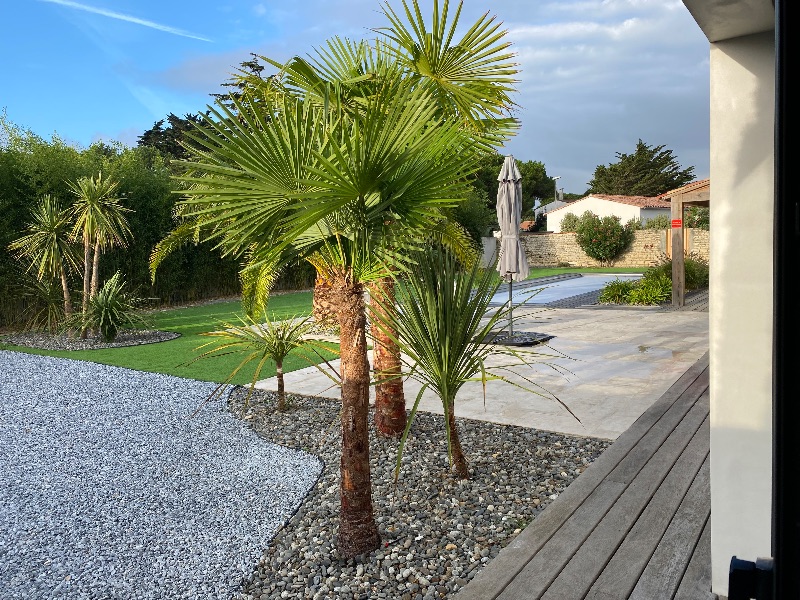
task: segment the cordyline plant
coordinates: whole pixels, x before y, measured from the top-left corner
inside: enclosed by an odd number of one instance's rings
[[[117,271],[88,301],[84,312],[75,313],[65,320],[64,327],[68,330],[97,331],[105,342],[114,342],[121,328],[149,325],[149,321],[141,312],[141,300],[129,291],[121,272]]]
[[[394,479],[399,476],[402,453],[417,409],[425,391],[431,389],[442,402],[448,445],[448,454],[452,472],[458,479],[467,479],[469,475],[468,465],[461,445],[454,414],[456,395],[467,382],[481,381],[485,398],[487,382],[502,381],[556,401],[580,423],[580,419],[559,399],[514,368],[529,367],[535,362],[546,365],[563,374],[567,370],[546,359],[567,358],[553,351],[547,352],[493,344],[489,342],[499,325],[508,321],[513,307],[508,303],[493,313],[489,306],[501,283],[492,269],[480,269],[479,262],[465,267],[446,248],[435,247],[417,254],[412,272],[398,280],[397,291],[398,310],[393,313],[391,320],[379,317],[377,326],[385,329],[401,348],[408,371],[405,375],[422,383],[400,442]],[[520,377],[527,385],[520,384],[506,376],[512,373]]]
[[[54,197],[45,194],[31,211],[31,218],[24,235],[10,244],[9,248],[26,266],[26,272],[34,274],[37,284],[32,286],[39,293],[50,290],[52,281],[59,280],[63,296],[63,315],[69,317],[72,313],[72,304],[68,278],[70,273],[78,270],[77,253],[69,238],[70,221],[68,213]],[[52,332],[60,320],[57,313],[52,314],[47,320],[49,328]],[[43,297],[51,297],[48,291]]]
[[[283,361],[293,352],[318,368],[335,382],[339,383],[330,373],[317,365],[321,361],[328,363],[324,357],[335,354],[335,350],[309,335],[313,332],[315,324],[310,317],[299,318],[295,317],[279,321],[272,321],[265,315],[262,320],[256,320],[250,316],[240,317],[240,325],[225,323],[219,330],[201,334],[215,338],[215,340],[199,346],[198,350],[213,346],[192,361],[207,358],[224,356],[236,353],[245,353],[244,358],[224,382],[217,386],[207,400],[219,397],[242,368],[254,361],[256,365],[245,402],[247,404],[266,364],[269,360],[275,363],[277,383],[277,407],[280,412],[286,410],[286,399],[283,368]]]

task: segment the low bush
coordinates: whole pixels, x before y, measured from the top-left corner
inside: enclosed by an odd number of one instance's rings
[[[693,253],[685,258],[685,286],[687,290],[700,289],[707,288],[709,284],[709,265],[707,260]]]
[[[670,215],[664,214],[660,214],[652,218],[642,225],[642,229],[659,229],[657,230],[670,229],[671,227],[671,222]]]
[[[689,290],[702,289],[708,287],[709,277],[709,266],[708,261],[696,254],[692,253],[684,259],[685,290]],[[672,280],[672,260],[663,254],[658,264],[648,269],[645,274],[645,278],[650,277],[665,276]]]
[[[599,298],[600,303],[623,304],[627,304],[630,293],[636,287],[637,282],[633,280],[625,280],[617,279],[608,283],[601,291]]]
[[[672,295],[672,261],[663,254],[660,262],[654,266],[647,269],[639,281],[626,281],[618,279],[607,284],[600,292],[599,301],[603,303],[649,305],[655,305],[670,302]],[[709,277],[709,268],[708,261],[697,255],[693,254],[685,258],[685,290],[703,289],[708,287]]]
[[[655,274],[644,278],[637,283],[627,296],[628,304],[641,305],[656,305],[664,303],[670,300],[672,295],[672,279],[662,274]]]
[[[579,217],[572,213],[568,213],[561,219],[561,232],[577,232],[579,221]]]

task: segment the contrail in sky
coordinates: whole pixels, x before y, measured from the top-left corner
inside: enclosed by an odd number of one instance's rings
[[[208,42],[212,42],[212,39],[205,38],[180,29],[163,25],[157,23],[121,13],[104,9],[89,6],[68,0],[39,0],[41,1],[55,4],[100,15],[115,19],[129,22],[162,31],[168,33],[189,38]]]

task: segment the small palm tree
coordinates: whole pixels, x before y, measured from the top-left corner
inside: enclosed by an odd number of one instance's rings
[[[73,313],[68,278],[69,271],[78,269],[77,253],[69,238],[69,216],[56,199],[49,195],[44,195],[31,212],[31,220],[24,235],[9,245],[10,250],[20,259],[27,263],[27,272],[34,272],[36,279],[40,282],[60,280],[63,297],[64,315],[68,317]]]
[[[427,251],[416,254],[411,276],[399,279],[397,297],[399,309],[393,313],[392,321],[383,321],[377,324],[395,338],[405,357],[409,376],[423,384],[416,398],[400,443],[395,476],[399,475],[400,461],[404,445],[421,398],[427,389],[432,389],[441,400],[444,412],[450,463],[453,474],[462,480],[469,477],[468,465],[461,445],[454,414],[456,395],[468,381],[481,381],[485,388],[487,381],[498,380],[523,387],[500,373],[515,372],[512,367],[530,365],[532,361],[563,356],[488,343],[499,323],[508,321],[511,307],[507,305],[492,313],[488,307],[501,283],[493,270],[481,269],[478,262],[464,268],[453,254],[442,247],[434,247]],[[524,387],[529,391],[556,400],[575,418],[580,421],[564,403],[540,388],[526,376],[521,377],[532,387]],[[506,357],[508,364],[489,364],[491,357]],[[565,370],[554,364],[549,365],[557,371]]]
[[[216,339],[201,346],[197,350],[219,344],[203,353],[197,359],[224,356],[232,353],[245,352],[246,354],[242,361],[222,384],[216,388],[209,398],[218,396],[242,368],[256,360],[256,365],[246,401],[248,402],[264,367],[268,361],[274,362],[276,367],[278,410],[284,411],[286,406],[283,363],[290,353],[295,352],[314,366],[318,366],[319,358],[335,351],[309,335],[313,332],[315,324],[311,317],[299,318],[294,317],[280,321],[273,321],[266,317],[260,322],[249,316],[240,319],[240,325],[224,324],[221,330],[203,333]],[[320,368],[323,373],[330,376],[326,371]]]
[[[73,239],[82,239],[84,247],[84,260],[83,313],[87,310],[89,299],[95,295],[99,288],[99,259],[103,249],[115,245],[124,247],[131,232],[124,213],[131,211],[122,205],[120,199],[115,195],[118,187],[118,182],[104,177],[101,172],[95,177],[83,177],[68,184],[76,199],[70,210],[74,223],[72,233]]]

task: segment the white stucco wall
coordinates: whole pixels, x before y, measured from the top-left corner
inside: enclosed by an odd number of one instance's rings
[[[771,556],[772,364],[773,318],[773,209],[774,35],[770,32],[710,44],[710,124],[711,153],[710,170],[711,189],[710,304],[711,504],[712,581],[714,593],[727,597],[730,559],[734,555],[747,560]]]
[[[670,209],[649,209],[644,211],[638,207],[610,201],[591,196],[587,196],[555,211],[546,215],[547,230],[556,233],[561,233],[561,221],[569,212],[579,217],[586,211],[590,211],[602,218],[603,217],[612,215],[620,217],[621,223],[624,224],[633,218],[640,218],[644,222],[660,213],[670,215]]]

